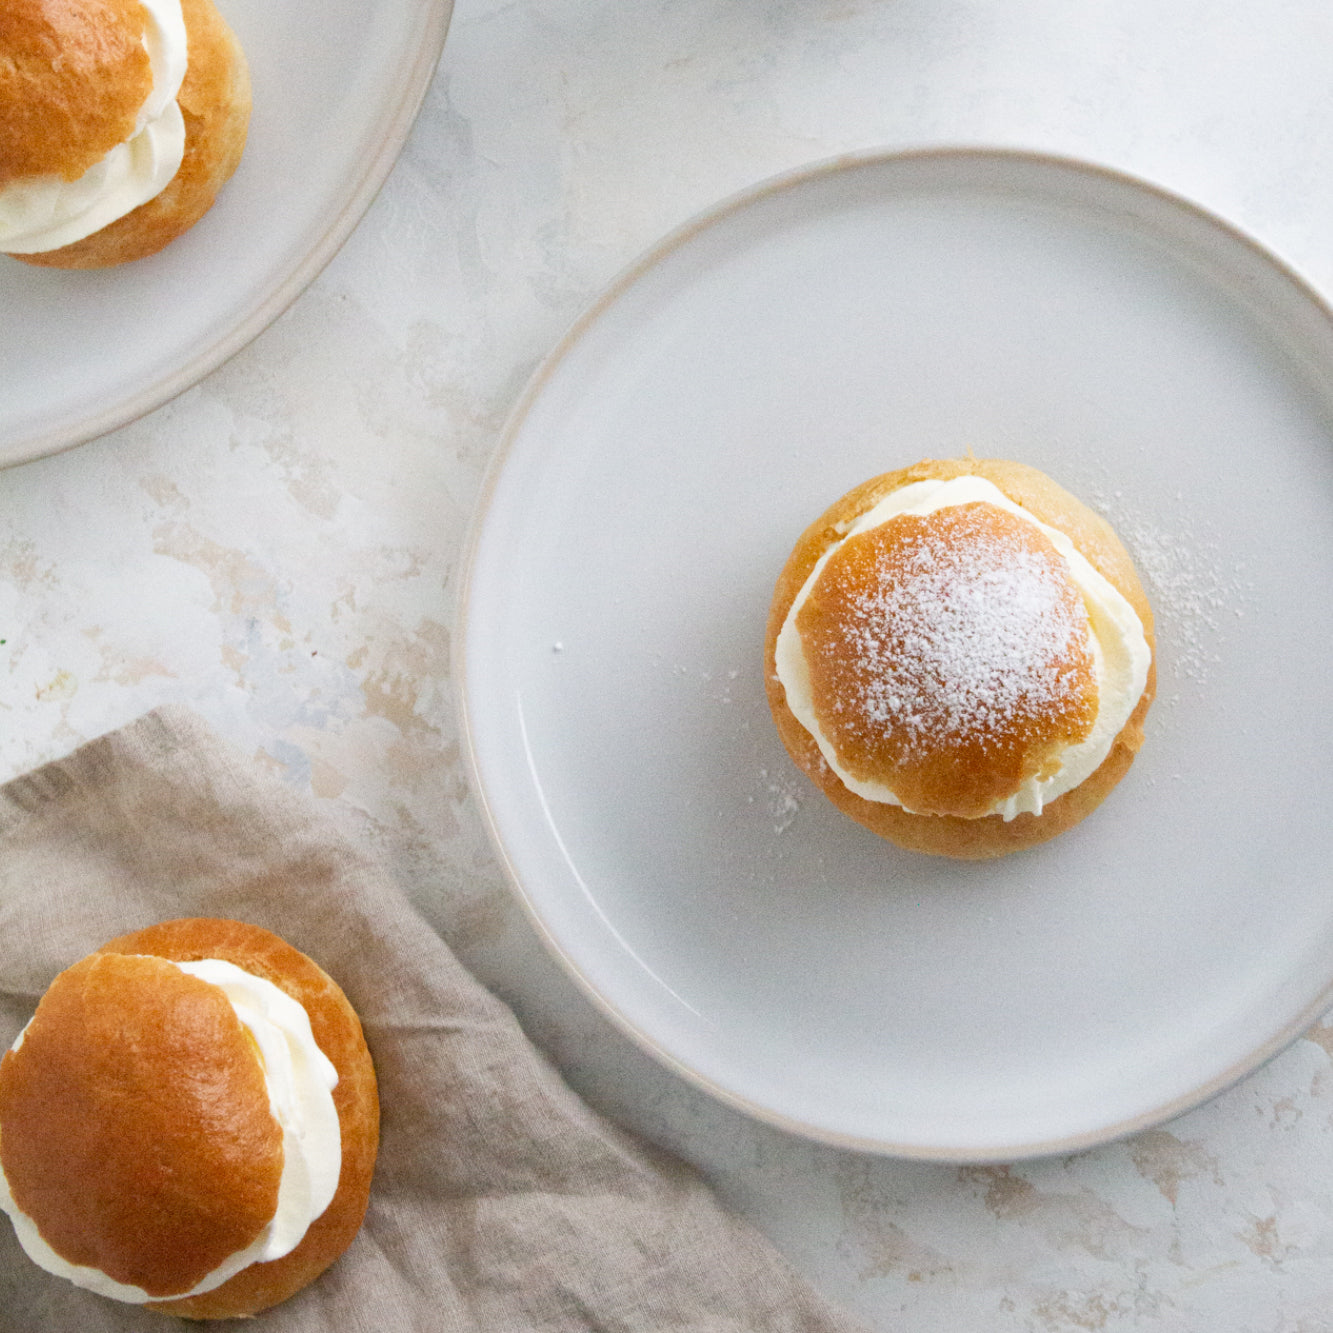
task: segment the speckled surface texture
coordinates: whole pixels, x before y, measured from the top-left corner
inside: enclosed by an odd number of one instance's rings
[[[508,1000],[576,1087],[604,1110],[696,1163],[820,1285],[881,1328],[919,1333],[1192,1330],[1209,1333],[1315,1333],[1333,1325],[1333,1027],[1319,1026],[1242,1084],[1185,1117],[1131,1140],[1072,1157],[1004,1168],[895,1163],[806,1143],[722,1107],[643,1056],[594,1011],[545,954],[509,895],[465,783],[450,663],[456,585],[467,522],[502,424],[534,366],[605,283],[664,232],[720,198],[776,172],[844,151],[925,143],[998,143],[1075,154],[1140,174],[1199,201],[1255,234],[1327,293],[1333,290],[1333,92],[1327,74],[1333,12],[1315,0],[1270,3],[1120,0],[1093,7],[1035,0],[459,0],[444,58],[400,164],[342,253],[284,317],[223,368],[146,419],[74,451],[0,473],[0,781],[170,700],[189,704],[253,757],[324,802],[349,832],[375,846],[466,961]],[[1199,670],[1207,669],[1209,601],[1226,590],[1190,579],[1187,558],[1164,551],[1162,573],[1201,625]],[[775,837],[801,816],[775,780]]]

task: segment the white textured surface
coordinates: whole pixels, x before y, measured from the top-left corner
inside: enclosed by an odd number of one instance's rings
[[[205,382],[143,421],[68,454],[0,474],[0,774],[11,776],[168,699],[189,702],[244,748],[323,800],[352,831],[379,844],[459,951],[509,999],[575,1084],[602,1107],[696,1162],[820,1284],[884,1329],[1048,1333],[1087,1329],[1313,1333],[1333,1326],[1333,1028],[1319,1027],[1246,1082],[1184,1118],[1126,1143],[1015,1169],[906,1165],[808,1145],[721,1108],[642,1057],[595,1015],[534,942],[502,884],[462,778],[450,675],[450,632],[458,557],[469,512],[498,430],[531,369],[597,289],[661,233],[719,197],[777,171],[845,150],[930,142],[994,142],[1080,154],[1154,179],[1232,218],[1333,292],[1333,101],[1327,77],[1333,13],[1319,1],[1063,4],[1048,0],[460,0],[443,62],[405,156],[345,250],[286,317]],[[1214,559],[1225,533],[1197,531],[1147,552],[1146,564],[1193,628],[1185,676],[1207,676],[1240,575]],[[800,819],[804,791],[784,769],[760,784],[777,830]]]

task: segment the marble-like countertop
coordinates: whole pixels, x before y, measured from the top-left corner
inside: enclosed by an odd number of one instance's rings
[[[650,1061],[604,1020],[547,957],[508,893],[465,783],[451,675],[451,623],[465,526],[502,424],[533,367],[604,284],[661,234],[719,198],[777,172],[844,151],[923,144],[1002,144],[1070,153],[1134,172],[1205,204],[1260,238],[1326,293],[1333,293],[1333,10],[1316,0],[1109,0],[1099,5],[1013,0],[459,0],[444,57],[400,164],[341,254],[278,322],[206,380],[141,421],[65,454],[0,473],[0,780],[18,773],[169,700],[189,703],[248,753],[324,803],[350,832],[376,846],[469,964],[508,1000],[579,1091],[620,1120],[692,1160],[820,1286],[882,1328],[918,1333],[1197,1330],[1201,1333],[1313,1333],[1333,1327],[1333,1026],[1319,1025],[1256,1074],[1201,1108],[1134,1139],[1070,1157],[999,1168],[909,1164],[807,1143],[725,1108]]]

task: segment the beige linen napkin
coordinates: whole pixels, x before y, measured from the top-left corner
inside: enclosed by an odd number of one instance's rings
[[[113,936],[171,917],[203,915],[239,918],[272,929],[315,958],[341,984],[361,1016],[380,1080],[382,1147],[366,1223],[347,1254],[314,1285],[247,1326],[289,1333],[477,1330],[481,1333],[643,1333],[671,1330],[694,1333],[853,1333],[856,1324],[824,1303],[752,1228],[723,1209],[697,1174],[622,1133],[582,1103],[527,1041],[509,1011],[475,982],[382,872],[336,833],[314,805],[230,753],[192,714],[176,709],[156,713],[0,789],[0,1050],[7,1048],[56,973]],[[0,1328],[7,1333],[95,1333],[172,1327],[168,1319],[79,1291],[31,1265],[0,1215]]]

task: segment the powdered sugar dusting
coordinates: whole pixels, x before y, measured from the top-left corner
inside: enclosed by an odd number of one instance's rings
[[[1159,691],[1162,684],[1161,670],[1180,685],[1206,685],[1231,632],[1252,608],[1254,585],[1253,572],[1227,552],[1225,543],[1191,516],[1185,495],[1176,493],[1177,508],[1170,527],[1156,526],[1115,492],[1094,497],[1095,507],[1107,517],[1128,550],[1142,580],[1155,615],[1160,647],[1164,648],[1159,666]],[[1159,693],[1159,701],[1170,703],[1174,695],[1170,690]]]
[[[800,801],[795,787],[788,781],[773,774],[765,767],[758,772],[766,793],[766,809],[773,822],[774,834],[782,834],[792,825],[800,810]]]
[[[968,504],[924,520],[913,519],[914,539],[907,543],[885,537],[874,554],[873,577],[849,568],[841,596],[829,589],[842,606],[811,635],[803,624],[802,637],[814,662],[840,661],[829,730],[860,748],[886,746],[897,763],[939,753],[960,742],[983,744],[1048,726],[1054,717],[1066,726],[1084,706],[1083,683],[1090,669],[1087,616],[1057,553],[1043,538],[996,528],[993,509]],[[823,576],[838,581],[843,572],[831,561]]]

